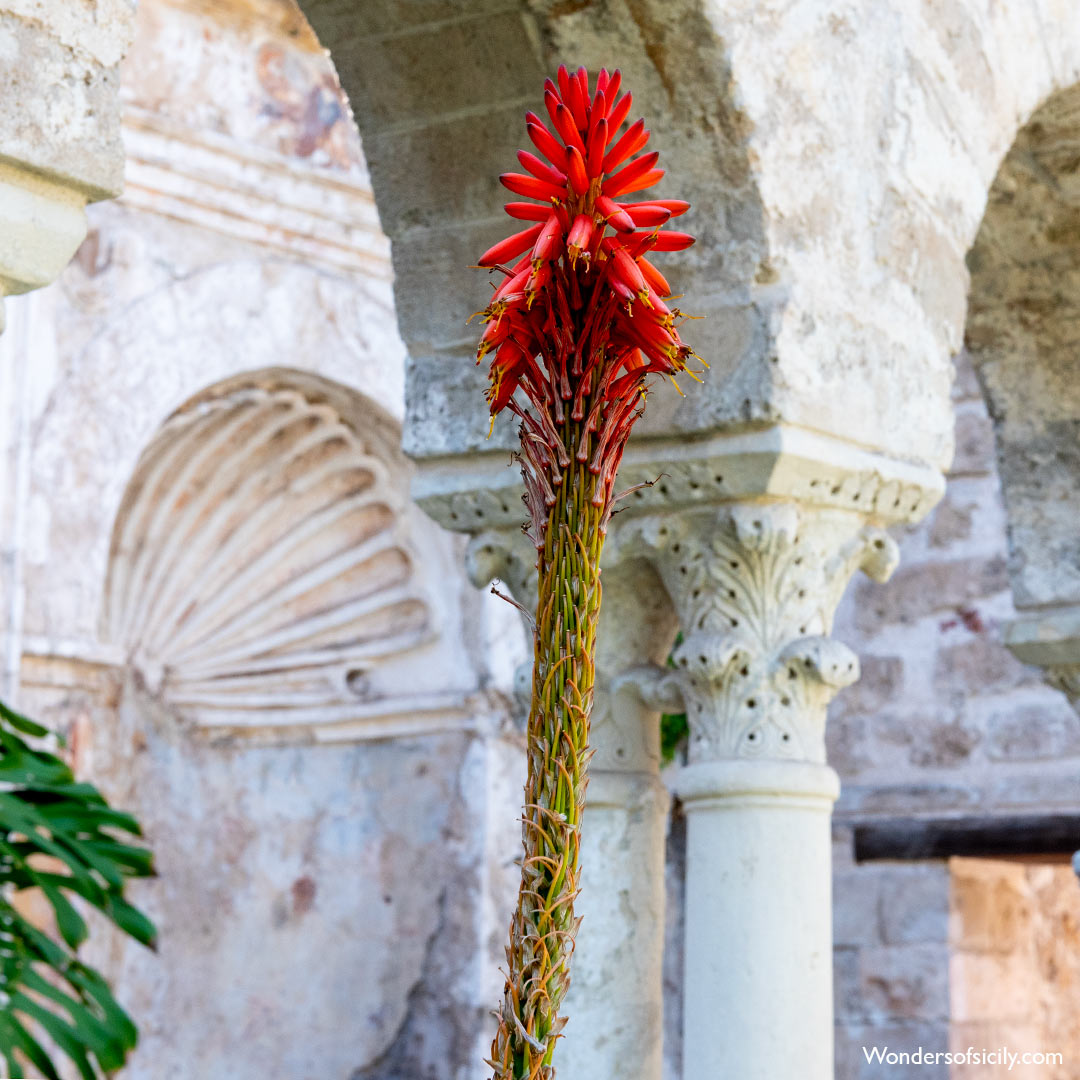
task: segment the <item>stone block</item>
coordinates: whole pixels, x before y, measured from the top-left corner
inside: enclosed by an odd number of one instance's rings
[[[867,813],[907,814],[975,808],[981,804],[983,797],[978,789],[971,785],[921,783],[909,781],[905,783],[845,785],[841,795],[838,813]]]
[[[1080,755],[1080,718],[1064,700],[1052,698],[1047,694],[1048,700],[1043,705],[1027,705],[1007,711],[992,713],[988,720],[987,754],[993,760],[1012,761],[1050,760]]]
[[[483,115],[449,119],[418,125],[404,131],[372,132],[364,137],[364,152],[378,199],[381,226],[395,244],[405,231],[418,229],[418,242],[437,249],[443,241],[442,235],[427,230],[444,226],[460,229],[475,221],[503,223],[484,247],[499,237],[529,226],[527,222],[516,223],[503,213],[504,202],[519,198],[503,187],[498,178],[507,171],[521,171],[514,154],[525,140],[522,106],[497,103]],[[485,247],[470,252],[466,261],[455,266],[455,273],[475,263]],[[447,277],[439,287],[448,288],[455,280]]]
[[[867,947],[859,950],[859,979],[868,1016],[881,1021],[896,1020],[912,1021],[943,1020],[949,1017],[948,954],[946,946],[942,944]]]
[[[914,727],[909,759],[914,766],[933,768],[952,767],[965,763],[982,740],[983,734],[981,730],[966,720],[963,715],[953,716],[944,713],[929,715],[926,721]]]
[[[0,54],[3,58],[4,91],[0,106],[0,157],[23,165],[99,200],[117,195],[122,186],[124,156],[120,136],[117,72],[114,66],[130,41],[133,11],[126,5],[88,3],[77,5],[42,5],[49,18],[24,18],[0,11]]]
[[[938,548],[946,547],[955,542],[968,539],[971,534],[976,503],[961,504],[954,500],[947,491],[946,496],[932,514],[929,524],[929,542],[931,547]]]
[[[859,949],[845,946],[836,946],[833,951],[834,1005],[834,1015],[837,1023],[858,1022],[866,1020],[859,969]]]
[[[891,623],[909,623],[926,616],[966,606],[999,593],[1009,586],[1005,559],[1000,555],[983,559],[957,560],[927,563],[899,569],[885,586],[862,580],[857,584],[855,602],[857,628],[865,634],[875,634]]]
[[[487,370],[475,364],[473,356],[464,350],[460,353],[441,353],[409,359],[410,374],[407,383],[406,407],[408,420],[405,429],[403,448],[406,453],[424,457],[466,451],[505,452],[506,466],[512,465],[508,454],[519,446],[514,417],[505,411],[497,418],[491,437],[487,438],[489,418],[484,392],[487,385]]]
[[[983,401],[982,389],[970,354],[967,349],[963,349],[953,357],[955,375],[952,390],[952,397],[955,402],[974,400]]]
[[[882,868],[879,872],[879,905],[881,936],[887,945],[942,943],[947,942],[949,921],[950,877],[946,866],[938,864]]]
[[[474,269],[478,257],[504,233],[500,223],[493,220],[487,223],[395,240],[393,249],[396,283],[395,295],[398,318],[407,347],[414,357],[423,356],[431,350],[459,346],[465,355],[465,365],[474,366],[476,346],[483,328],[479,318],[469,322],[470,316],[487,305],[493,292],[491,282],[502,282],[502,273]],[[422,382],[414,388],[419,393],[423,388]]]
[[[958,953],[1009,955],[1020,948],[1031,918],[1032,902],[1024,865],[997,860],[956,857],[949,861],[951,880],[950,911],[950,942]]]
[[[985,1021],[997,1024],[1004,1022],[1025,1022],[1034,1011],[1039,989],[1033,965],[1027,957],[1019,954],[996,954],[955,951],[949,960],[952,1016],[955,1022]]]
[[[847,947],[882,944],[879,914],[879,899],[882,876],[880,868],[873,866],[865,866],[833,875],[833,932],[834,944],[837,948],[837,963],[840,963],[840,949]]]
[[[881,656],[863,653],[860,657],[860,678],[851,686],[841,691],[830,707],[830,724],[838,717],[852,715],[870,715],[897,699],[903,682],[904,664],[901,656]]]
[[[301,0],[300,5],[321,40],[334,43],[335,54],[338,42],[371,35],[390,36],[407,32],[424,24],[459,19],[462,14],[462,0],[366,0],[359,4],[354,0]],[[467,13],[479,15],[517,7],[508,0],[469,0]]]
[[[908,1076],[929,1080],[951,1080],[948,1066],[943,1062],[925,1064],[925,1055],[945,1052],[948,1047],[948,1027],[945,1023],[885,1023],[846,1027],[837,1039],[837,1080],[907,1080]],[[915,1064],[891,1055],[917,1055]]]
[[[419,23],[404,33],[381,35],[375,43],[354,29],[335,40],[333,53],[343,85],[348,93],[367,143],[367,132],[421,123],[440,115],[479,109],[487,103],[520,100],[526,95],[539,96],[546,73],[541,66],[520,10],[503,5],[501,10],[482,7],[430,26]],[[491,132],[481,116],[473,116],[472,124]]]
[[[935,691],[941,694],[959,693],[964,695],[983,694],[1037,681],[1039,677],[1035,671],[1021,663],[994,637],[982,634],[961,643],[943,648],[938,652],[934,668],[933,684]]]
[[[949,476],[962,475],[983,475],[995,471],[995,447],[993,427],[983,405],[974,403],[970,405],[961,405],[957,412],[955,435],[955,455],[949,472]]]

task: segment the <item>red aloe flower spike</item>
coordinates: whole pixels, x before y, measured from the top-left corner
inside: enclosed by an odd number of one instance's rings
[[[636,202],[624,202],[623,206],[628,210],[633,207],[642,207],[646,206],[663,208],[669,211],[671,217],[676,217],[686,212],[690,207],[690,203],[680,200],[655,199]]]
[[[646,189],[655,185],[665,174],[664,170],[658,169],[653,169],[631,183],[618,193],[625,194],[640,190]]]
[[[636,206],[623,206],[624,211],[631,219],[635,226],[643,227],[661,226],[671,218],[670,211],[662,207],[647,204]]]
[[[568,92],[563,95],[563,100],[570,110],[575,124],[579,130],[583,130],[587,127],[588,117],[588,107],[589,99],[587,85],[583,90],[580,78],[576,75],[571,77]]]
[[[479,265],[490,267],[508,260],[518,255],[533,245],[544,226],[537,224],[507,238],[496,244],[480,257]]]
[[[534,265],[540,261],[557,259],[561,253],[563,246],[562,228],[558,218],[555,214],[549,213],[548,219],[541,227],[532,250],[531,259]]]
[[[637,264],[621,246],[613,249],[610,274],[626,285],[642,300],[648,300],[648,287]]]
[[[621,170],[608,177],[602,185],[602,193],[614,198],[626,191],[633,189],[628,186],[654,168],[659,157],[658,152],[652,152],[636,159]]]
[[[494,1080],[555,1080],[551,1057],[566,1018],[559,1013],[567,990],[574,936],[581,815],[585,792],[602,543],[613,505],[613,485],[627,438],[644,402],[647,377],[684,371],[691,352],[678,335],[679,314],[664,302],[672,289],[645,252],[686,247],[687,234],[665,234],[660,227],[687,207],[677,200],[650,200],[623,206],[615,198],[655,183],[663,174],[653,153],[626,162],[645,147],[649,135],[640,121],[619,136],[633,99],[619,95],[621,75],[602,71],[590,99],[588,73],[563,69],[545,84],[544,101],[553,127],[528,113],[527,134],[542,158],[524,150],[518,157],[527,174],[509,173],[500,178],[509,191],[538,202],[507,202],[508,216],[533,224],[485,252],[484,260],[505,275],[483,314],[487,322],[476,355],[490,360],[490,382],[486,396],[492,416],[505,408],[520,419],[520,462],[530,523],[527,530],[537,549],[539,593],[534,637],[535,672],[528,730],[528,774],[523,822],[522,884],[512,922],[506,986],[491,1060]]]
[[[553,84],[549,81],[545,84],[544,103],[553,126],[558,130],[555,121],[556,113],[558,108],[561,103],[561,100]]]
[[[655,292],[661,296],[667,297],[672,295],[672,289],[663,274],[649,261],[643,257],[636,260],[643,276]]]
[[[631,126],[606,154],[603,160],[603,171],[607,173],[611,171],[639,150],[647,143],[650,133],[644,129],[644,120],[639,119]]]
[[[572,266],[576,264],[577,258],[581,257],[583,251],[587,252],[593,234],[594,224],[593,218],[586,214],[579,214],[575,219],[567,238],[566,247]]]
[[[559,95],[564,102],[568,100],[570,92],[570,76],[567,68],[564,64],[559,66],[557,71],[558,89]]]

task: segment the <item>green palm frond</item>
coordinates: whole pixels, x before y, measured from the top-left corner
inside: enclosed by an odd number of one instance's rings
[[[127,840],[142,834],[134,817],[112,808],[93,785],[77,782],[68,766],[54,754],[31,745],[25,737],[41,739],[51,732],[0,703],[0,1055],[9,1078],[23,1078],[30,1067],[49,1080],[61,1080],[51,1055],[59,1051],[72,1062],[83,1080],[100,1080],[122,1066],[136,1043],[137,1030],[99,973],[79,960],[76,952],[89,933],[74,898],[94,906],[127,934],[153,949],[156,931],[149,919],[123,897],[127,879],[154,875],[151,852]],[[39,888],[52,909],[61,940],[54,939],[26,919],[12,903],[15,894],[29,888]]]

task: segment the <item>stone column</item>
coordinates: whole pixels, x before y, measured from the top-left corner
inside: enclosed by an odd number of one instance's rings
[[[673,642],[678,625],[665,590],[652,565],[638,557],[620,561],[613,546],[613,559],[603,567],[604,596],[597,639],[596,679],[591,740],[593,751],[583,828],[581,889],[575,910],[581,919],[566,1010],[569,1019],[558,1055],[558,1075],[565,1080],[597,1080],[631,1074],[635,1080],[662,1080],[662,1061],[665,846],[670,795],[660,778],[659,706],[663,703],[656,675]],[[468,563],[475,584],[498,578],[527,611],[535,606],[536,580],[527,544],[507,533],[486,533],[473,538]],[[518,681],[525,711],[532,658]],[[666,701],[673,708],[680,707],[677,695]]]
[[[687,1080],[831,1080],[833,1073],[830,811],[839,791],[838,777],[825,762],[825,708],[835,693],[858,678],[858,660],[849,649],[829,637],[835,607],[852,574],[859,568],[884,581],[898,560],[894,541],[855,512],[776,501],[737,503],[715,510],[638,522],[634,529],[649,548],[680,616],[684,637],[675,653],[676,679],[690,722],[689,763],[677,781],[688,819],[683,1061]]]

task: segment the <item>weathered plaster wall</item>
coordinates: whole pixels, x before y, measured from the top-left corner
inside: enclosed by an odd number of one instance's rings
[[[18,580],[5,582],[4,618],[23,706],[70,734],[76,766],[144,822],[161,874],[136,892],[162,931],[157,957],[102,931],[90,948],[139,1022],[142,1040],[126,1077],[185,1080],[222,1073],[238,1080],[473,1077],[488,1031],[508,901],[512,894],[522,760],[508,696],[524,640],[517,614],[499,599],[475,592],[464,579],[462,546],[410,506],[399,510],[415,583],[430,613],[432,634],[396,655],[393,680],[352,680],[325,723],[256,730],[247,738],[207,734],[199,710],[172,708],[161,684],[128,660],[132,645],[103,618],[113,527],[141,456],[170,415],[196,395],[222,393],[245,373],[262,372],[264,381],[328,387],[360,437],[382,454],[399,501],[407,499],[408,467],[393,449],[403,411],[403,349],[395,326],[389,262],[357,137],[331,68],[293,6],[275,1],[209,5],[142,2],[122,87],[128,183],[123,199],[91,207],[89,236],[57,286],[14,302],[2,388],[11,479],[4,496],[20,511],[3,519],[5,553],[18,553]],[[421,714],[401,703],[409,695],[432,706]],[[209,600],[192,580],[192,602]]]

